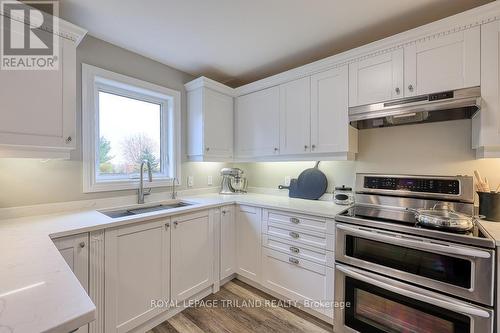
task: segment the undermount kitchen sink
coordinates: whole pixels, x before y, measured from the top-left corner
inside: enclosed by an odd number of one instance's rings
[[[183,202],[177,202],[170,204],[161,204],[152,206],[138,207],[133,208],[116,210],[112,211],[99,211],[103,214],[109,217],[114,218],[118,218],[136,215],[159,211],[172,209],[179,208],[192,205],[191,203]]]

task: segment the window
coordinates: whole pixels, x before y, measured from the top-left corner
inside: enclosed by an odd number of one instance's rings
[[[84,192],[94,192],[137,188],[141,162],[146,161],[151,165],[154,182],[147,187],[171,186],[173,179],[180,179],[180,93],[176,91],[136,79],[88,65],[82,65],[82,93],[84,176]]]

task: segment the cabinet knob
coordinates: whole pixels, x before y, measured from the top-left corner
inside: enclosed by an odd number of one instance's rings
[[[411,92],[415,91],[414,90],[414,88],[412,84],[411,83],[408,87],[408,90]]]
[[[165,228],[167,231],[170,226],[170,223],[166,223],[165,226]]]
[[[226,213],[226,211],[224,210],[222,210],[222,214],[225,215]]]
[[[308,145],[304,145],[304,150],[307,150],[308,149]]]
[[[274,150],[276,152],[280,151],[279,150],[279,148],[275,147]]]
[[[72,142],[72,137],[70,136],[68,136],[65,141],[66,141],[67,145],[68,144]]]
[[[175,228],[176,226],[177,228],[178,223],[179,222],[175,221],[173,223]]]
[[[207,147],[205,149],[207,152],[211,150],[209,149],[211,148]]]
[[[289,261],[290,263],[295,264],[299,264],[299,260],[295,258],[291,258],[290,256]]]
[[[400,94],[400,89],[401,88],[397,87],[395,89],[396,94],[400,95],[398,94]]]
[[[296,254],[298,254],[300,251],[300,249],[296,247],[290,247],[290,251]]]
[[[80,242],[79,245],[80,248],[84,248],[86,244],[84,243],[86,242]]]
[[[300,237],[300,235],[296,232],[290,232],[289,234],[292,238],[296,239]]]
[[[317,146],[313,144],[311,147],[313,151],[316,147]]]

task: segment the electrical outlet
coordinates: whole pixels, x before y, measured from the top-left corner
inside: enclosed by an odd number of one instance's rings
[[[291,176],[285,176],[285,181],[284,179],[285,186],[290,186],[291,180]]]
[[[213,178],[211,175],[207,177],[207,184],[208,186],[212,186],[213,184]]]
[[[187,182],[187,186],[189,187],[193,187],[194,185],[194,177],[192,176],[188,176]]]

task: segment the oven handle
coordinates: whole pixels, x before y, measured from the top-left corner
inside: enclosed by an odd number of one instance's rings
[[[457,246],[449,245],[444,245],[428,242],[417,241],[406,238],[391,236],[374,232],[357,229],[343,225],[337,224],[337,228],[345,231],[355,236],[365,237],[374,240],[386,242],[393,244],[410,247],[426,251],[430,250],[453,255],[460,255],[470,257],[485,258],[489,258],[492,256],[489,252]]]
[[[413,299],[430,304],[435,305],[448,310],[461,313],[467,315],[485,318],[490,318],[490,314],[488,312],[478,308],[466,305],[462,303],[448,301],[424,295],[397,287],[391,285],[366,276],[344,266],[336,264],[336,268],[348,276],[375,286],[404,296]]]

